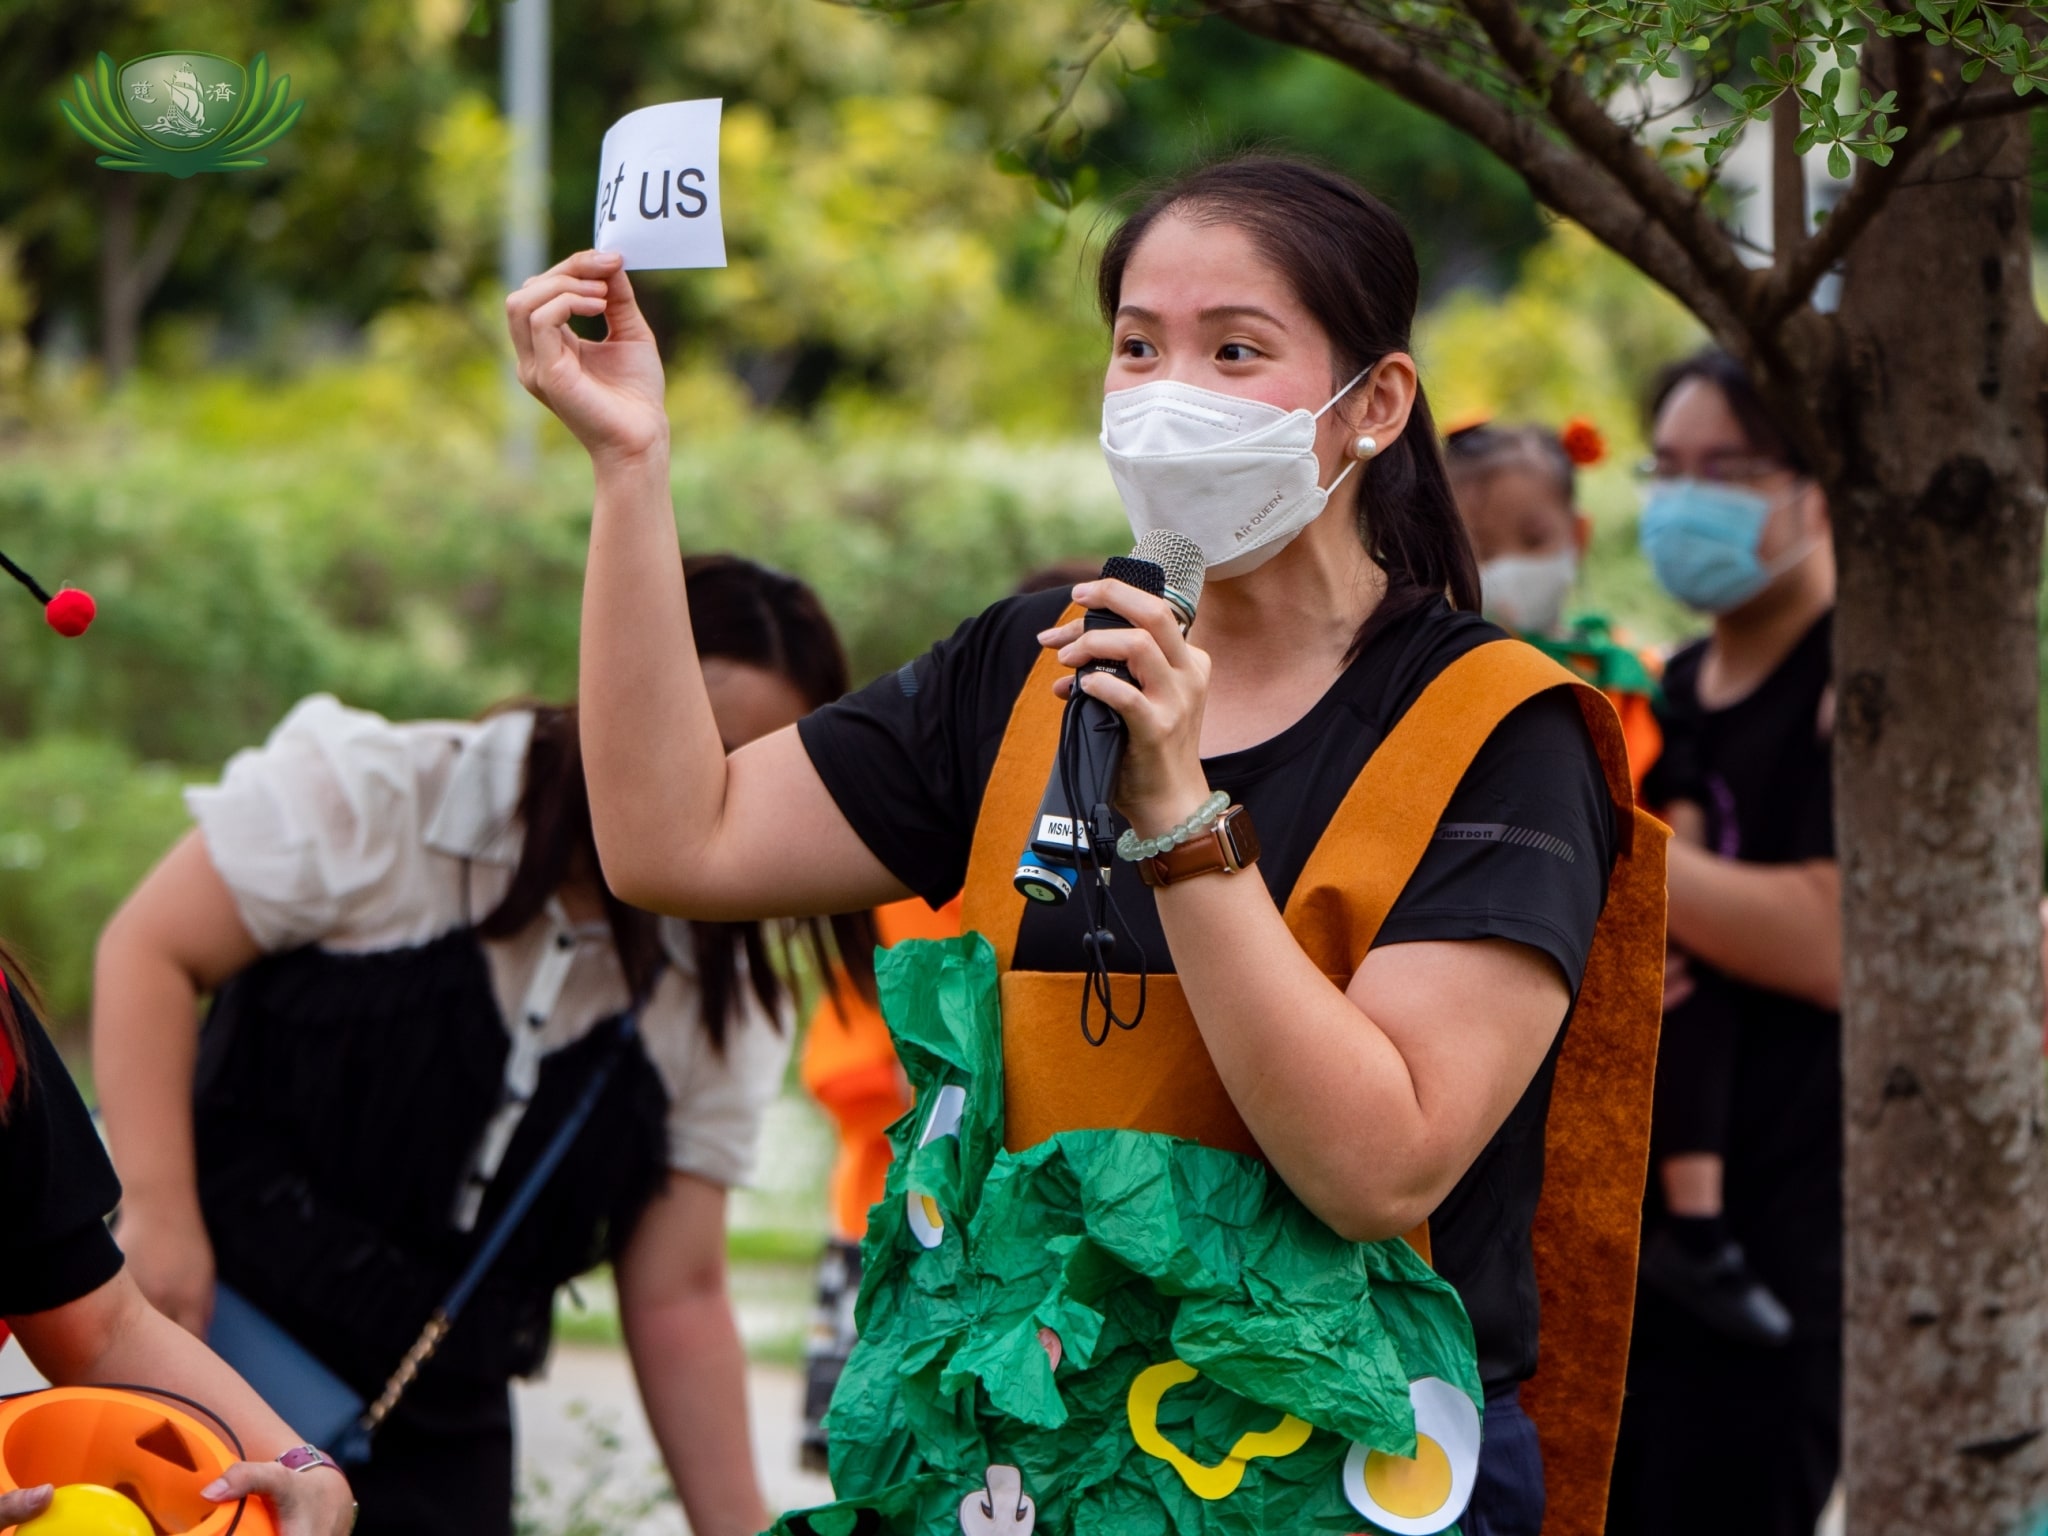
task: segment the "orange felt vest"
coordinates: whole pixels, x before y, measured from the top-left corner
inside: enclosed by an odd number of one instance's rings
[[[1464,771],[1497,725],[1518,705],[1551,688],[1572,687],[1590,730],[1616,810],[1617,858],[1555,1074],[1545,1139],[1545,1179],[1532,1234],[1541,1309],[1541,1369],[1522,1391],[1542,1444],[1552,1536],[1597,1536],[1602,1529],[1626,1370],[1663,973],[1666,827],[1634,806],[1627,749],[1613,706],[1604,695],[1528,645],[1507,639],[1480,646],[1444,668],[1368,759],[1306,863],[1283,913],[1292,934],[1336,986],[1346,987],[1421,858]],[[1040,658],[1017,701],[984,797],[964,891],[964,924],[992,942],[1001,970],[1006,1143],[1017,1151],[1071,1128],[1122,1128],[1176,1135],[1257,1157],[1259,1150],[1216,1073],[1176,976],[1152,976],[1142,1025],[1093,1048],[1080,1035],[1080,974],[1017,971],[1012,965],[1024,901],[1010,883],[1053,760],[1062,706],[1051,687],[1061,670],[1049,652]],[[1135,977],[1114,978],[1120,1012],[1135,1006]],[[1427,1258],[1426,1234],[1411,1238]]]

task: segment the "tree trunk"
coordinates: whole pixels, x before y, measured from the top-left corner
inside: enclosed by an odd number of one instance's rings
[[[148,302],[168,270],[190,226],[198,198],[197,179],[178,181],[146,244],[139,249],[141,184],[157,178],[134,172],[108,172],[104,202],[101,247],[101,353],[108,387],[116,387],[133,367],[137,356],[141,319]]]
[[[2032,301],[2026,184],[2029,125],[2020,117],[1974,127],[1948,152],[1924,154],[1848,259],[1839,320],[1843,354],[1821,401],[1839,457],[1830,487],[1841,582],[1835,638],[1837,812],[1844,894],[1844,1083],[1847,1211],[1844,1469],[1854,1536],[1995,1536],[2048,1503],[2048,1152],[2044,1143],[2037,613],[2048,446],[2043,417],[2044,335]]]

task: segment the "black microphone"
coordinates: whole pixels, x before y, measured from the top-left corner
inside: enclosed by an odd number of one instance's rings
[[[1089,855],[1106,883],[1113,863],[1117,832],[1111,805],[1128,733],[1122,718],[1099,699],[1081,692],[1076,676],[1076,696],[1069,706],[1053,768],[1012,884],[1027,898],[1057,906],[1074,893],[1081,862]],[[1196,541],[1171,530],[1156,530],[1143,536],[1130,556],[1112,557],[1102,568],[1103,579],[1116,579],[1169,601],[1185,631],[1193,621],[1205,573],[1205,557]],[[1084,620],[1086,629],[1131,628],[1130,622],[1109,609],[1089,609]],[[1128,670],[1118,663],[1097,662],[1081,671],[1106,672],[1132,682]]]

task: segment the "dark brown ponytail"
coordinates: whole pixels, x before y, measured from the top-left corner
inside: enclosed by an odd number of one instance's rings
[[[1324,328],[1333,347],[1333,389],[1392,352],[1407,352],[1420,286],[1412,241],[1390,209],[1346,177],[1303,161],[1273,156],[1243,156],[1201,167],[1160,187],[1122,224],[1105,247],[1098,275],[1098,300],[1105,321],[1113,325],[1129,260],[1151,226],[1168,212],[1202,223],[1224,223],[1243,230]],[[1406,428],[1395,442],[1362,468],[1359,497],[1361,536],[1388,579],[1386,594],[1354,640],[1354,653],[1384,626],[1442,596],[1458,609],[1479,609],[1477,566],[1456,506],[1427,399],[1419,386]]]

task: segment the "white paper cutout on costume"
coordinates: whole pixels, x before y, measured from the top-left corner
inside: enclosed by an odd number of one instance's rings
[[[605,134],[600,160],[593,245],[596,250],[623,252],[626,270],[722,267],[726,265],[719,186],[719,148],[722,100],[711,99],[661,104],[637,110],[618,120]]]
[[[1021,1474],[1015,1466],[992,1465],[985,1471],[985,1487],[968,1494],[960,1506],[960,1527],[965,1536],[1030,1536],[1035,1528],[1035,1503],[1022,1489]]]
[[[1411,1383],[1410,1392],[1418,1436],[1418,1455],[1410,1461],[1354,1443],[1342,1469],[1346,1496],[1354,1509],[1394,1536],[1429,1536],[1454,1524],[1467,1506],[1475,1484],[1480,1440],[1480,1417],[1470,1398],[1459,1388],[1438,1378],[1426,1377]]]
[[[938,1090],[931,1111],[917,1145],[923,1147],[939,1137],[957,1135],[963,1117],[966,1095],[963,1087],[949,1083]],[[930,1196],[911,1190],[906,1195],[908,1221],[914,1237],[926,1250],[938,1247],[943,1239],[944,1217],[937,1204]]]

